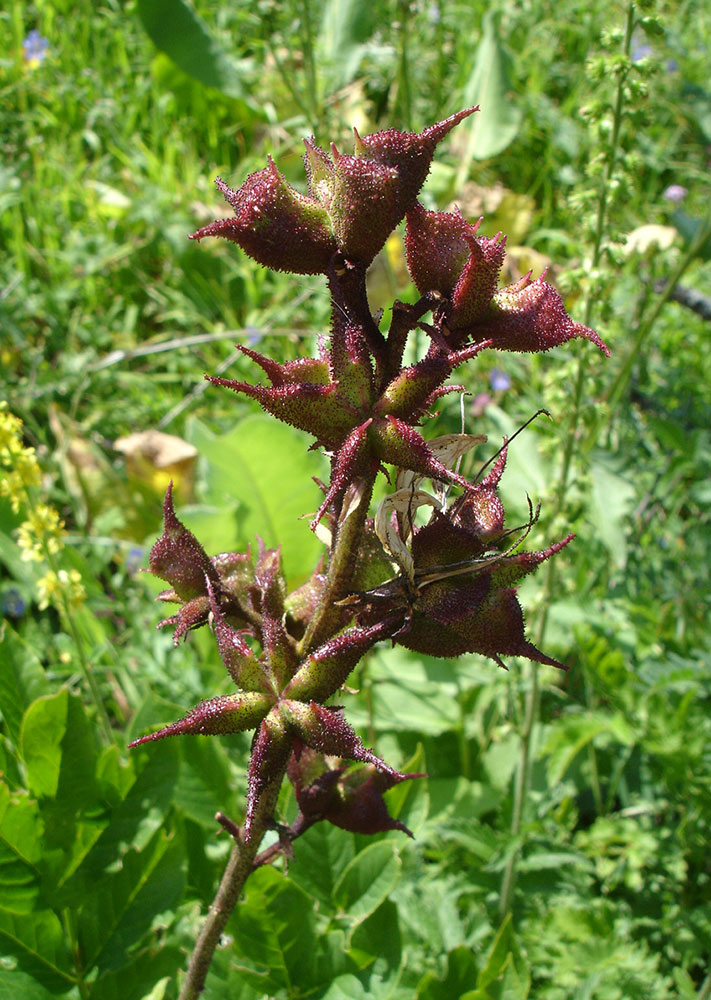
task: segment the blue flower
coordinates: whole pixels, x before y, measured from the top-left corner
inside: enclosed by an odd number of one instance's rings
[[[49,41],[36,30],[32,29],[23,41],[23,57],[26,62],[33,67],[38,65],[45,59],[49,46]]]
[[[24,615],[27,605],[20,592],[17,588],[11,587],[3,593],[1,604],[2,614],[8,618],[19,619]]]
[[[146,556],[145,550],[142,546],[132,545],[126,557],[125,566],[129,575],[133,576],[138,572],[145,560]]]
[[[638,43],[634,47],[631,54],[632,62],[636,63],[643,59],[651,57],[653,54],[653,48],[647,43]]]
[[[665,199],[674,203],[679,203],[683,201],[688,194],[688,190],[680,184],[673,184],[664,189],[663,196]]]
[[[509,375],[504,371],[497,369],[493,369],[490,374],[489,378],[491,389],[495,391],[499,391],[503,392],[509,389],[511,385],[511,380]]]

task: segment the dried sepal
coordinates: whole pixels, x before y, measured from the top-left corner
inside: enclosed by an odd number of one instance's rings
[[[338,756],[346,759],[374,765],[377,769],[387,774],[394,775],[398,773],[365,746],[352,728],[344,719],[340,709],[325,706],[312,701],[307,704],[301,701],[283,699],[277,707],[284,721],[300,742],[324,754]]]
[[[229,625],[215,597],[212,587],[208,585],[210,604],[212,614],[214,631],[220,656],[235,684],[242,690],[266,693],[270,691],[268,676],[262,663],[257,659],[252,650],[241,634]]]

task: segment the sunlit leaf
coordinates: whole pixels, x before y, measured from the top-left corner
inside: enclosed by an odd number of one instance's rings
[[[357,923],[369,916],[388,896],[398,881],[400,870],[400,863],[396,846],[388,840],[371,844],[358,854],[346,868],[334,889],[335,899],[351,921]]]
[[[0,631],[0,659],[2,666],[0,673],[0,712],[8,733],[17,748],[20,744],[20,728],[24,712],[36,698],[49,692],[49,687],[44,670],[36,654],[9,625],[5,624]]]
[[[511,91],[507,55],[500,41],[496,16],[493,12],[488,12],[483,19],[483,34],[475,55],[473,68],[462,95],[462,106],[480,105],[480,111],[471,117],[459,131],[466,132],[466,143],[457,174],[457,188],[468,178],[472,161],[488,159],[501,153],[513,140],[517,134],[522,120],[522,111],[517,105]]]
[[[239,61],[222,49],[198,14],[182,0],[138,0],[139,15],[146,31],[158,49],[165,53],[183,72],[209,87],[213,87],[232,97],[245,97],[244,81],[247,64],[241,65]]]

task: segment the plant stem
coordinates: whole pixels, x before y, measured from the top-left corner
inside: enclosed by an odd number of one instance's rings
[[[285,768],[270,781],[270,792],[262,797],[253,820],[249,842],[235,843],[216,894],[206,917],[191,957],[187,973],[177,1000],[195,1000],[203,990],[210,965],[221,936],[234,909],[248,877],[252,872],[259,847],[267,830],[272,822],[273,813],[283,779]]]
[[[326,579],[315,612],[299,645],[298,654],[303,657],[320,644],[338,624],[343,609],[334,606],[335,602],[346,596],[355,566],[356,558],[375,480],[375,474],[354,481],[354,492],[358,498],[357,507],[339,523],[335,534]],[[347,498],[343,506],[344,511],[348,503]]]
[[[538,669],[533,664],[529,672],[530,682],[526,703],[523,731],[521,737],[521,754],[516,774],[511,831],[513,837],[518,837],[521,827],[523,812],[526,803],[530,779],[530,767],[534,728],[537,721],[540,696],[539,691]],[[510,912],[516,875],[516,869],[519,853],[518,847],[512,853],[505,868],[500,893],[500,917],[502,922]]]
[[[537,666],[532,663],[529,670],[530,682],[527,695],[523,731],[521,735],[521,753],[515,782],[511,832],[514,839],[519,836],[530,785],[531,758],[540,703],[540,691]],[[618,79],[609,156],[601,182],[595,226],[595,236],[590,266],[592,271],[597,268],[602,257],[603,241],[607,218],[609,184],[617,162],[625,87],[626,73],[621,71]],[[554,504],[556,510],[563,509],[572,462],[576,449],[588,360],[588,354],[579,355],[574,391],[573,406],[565,444]],[[505,867],[500,894],[500,918],[505,919],[511,909],[520,849],[516,848],[512,852]],[[548,560],[543,591],[543,602],[537,637],[539,646],[545,634],[549,609],[556,582],[556,561]],[[623,49],[624,54],[628,57],[635,23],[635,3],[628,3]],[[591,290],[586,296],[583,323],[590,326],[596,301]]]
[[[399,57],[398,80],[398,101],[403,122],[407,128],[411,127],[410,72],[409,68],[408,47],[409,24],[408,26],[409,6],[408,0],[399,0],[398,8],[399,16]]]
[[[97,712],[106,741],[110,745],[115,741],[109,718],[85,653],[84,644],[80,631],[77,626],[71,605],[64,588],[60,587],[59,591],[62,611],[77,654],[77,658],[88,689]],[[44,556],[50,570],[57,578],[59,573],[57,561],[46,539],[42,538],[41,543]],[[26,488],[25,493],[28,509],[36,510],[34,499],[30,490]]]

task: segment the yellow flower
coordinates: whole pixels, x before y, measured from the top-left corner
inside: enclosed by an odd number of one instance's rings
[[[38,580],[36,584],[40,610],[46,610],[50,604],[61,608],[64,599],[73,607],[79,606],[85,598],[85,591],[81,581],[81,574],[75,569],[68,570],[50,571]]]
[[[41,477],[39,466],[34,449],[23,445],[22,440],[22,421],[8,410],[7,402],[3,400],[0,404],[0,464],[6,471],[0,482],[0,495],[8,498],[14,513],[18,513],[22,505],[27,500],[27,490],[40,484]]]
[[[21,446],[21,435],[22,421],[9,411],[7,406],[7,402],[3,400],[0,403],[0,455],[5,463],[5,452],[12,452]]]
[[[29,510],[27,518],[17,529],[18,545],[22,551],[22,560],[27,561],[41,561],[48,553],[53,555],[59,552],[62,546],[62,537],[64,524],[55,510],[44,503],[40,503]]]

